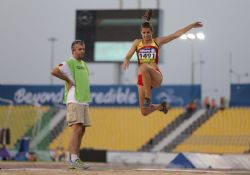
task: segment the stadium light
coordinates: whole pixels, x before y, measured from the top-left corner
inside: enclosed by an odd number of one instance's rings
[[[55,48],[54,50],[55,44],[55,42],[59,40],[58,39],[54,37],[50,37],[52,38],[48,38],[48,41],[52,42],[51,43],[51,51],[50,66],[50,71],[53,69],[54,65],[54,52]],[[53,85],[53,78],[50,74],[50,85]]]
[[[197,40],[204,40],[205,38],[205,34],[201,32],[199,32],[195,34],[193,33],[189,33],[181,35],[180,38],[182,40],[190,40],[191,42],[191,85],[194,85],[194,67],[196,63],[195,64],[194,57],[194,41]],[[202,63],[201,61],[200,64],[204,64],[204,62]]]
[[[238,89],[239,87],[239,86],[241,83],[241,79],[243,78],[250,77],[250,73],[246,72],[248,73],[238,73],[238,71],[235,71],[233,68],[233,63],[232,65],[233,61],[233,58],[231,50],[229,53],[229,59],[230,65],[229,69],[230,79],[230,83],[229,81],[230,85],[233,81],[233,74],[237,79]]]
[[[196,39],[196,36],[192,33],[188,33],[187,36],[187,38],[192,40]]]
[[[204,33],[200,32],[196,34],[196,37],[201,40],[204,40],[205,38],[205,37]]]
[[[188,39],[186,34],[184,34],[180,36],[180,39],[184,40]]]
[[[244,73],[242,74],[238,73],[232,69],[230,69],[230,72],[231,74],[236,76],[237,77],[237,81],[240,86],[241,82],[241,78],[244,77],[249,77],[250,75],[250,73]]]

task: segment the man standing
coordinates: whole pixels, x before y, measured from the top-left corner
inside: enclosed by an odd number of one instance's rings
[[[67,124],[72,130],[72,134],[69,143],[68,152],[69,150],[69,155],[67,159],[67,163],[69,168],[82,169],[86,169],[90,167],[81,161],[78,155],[80,149],[81,141],[85,132],[85,127],[90,126],[89,109],[89,102],[91,102],[91,98],[89,80],[89,71],[85,62],[82,60],[85,53],[85,46],[84,42],[80,40],[76,40],[71,44],[72,57],[68,58],[69,59],[57,66],[53,69],[51,73],[52,75],[65,81],[64,99],[64,103],[67,104]]]

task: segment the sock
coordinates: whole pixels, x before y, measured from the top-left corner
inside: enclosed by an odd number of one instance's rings
[[[71,161],[74,162],[78,159],[79,159],[78,155],[76,154],[71,154],[70,158],[71,156]]]
[[[72,160],[70,158],[70,154],[67,150],[66,155],[66,160],[68,161]]]

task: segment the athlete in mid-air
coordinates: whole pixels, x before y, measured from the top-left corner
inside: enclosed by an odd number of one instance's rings
[[[174,33],[167,36],[160,37],[154,38],[152,37],[153,33],[153,28],[151,24],[150,25],[150,21],[152,14],[152,10],[147,10],[143,17],[145,21],[141,25],[141,33],[142,39],[135,39],[123,62],[122,66],[124,70],[128,69],[131,58],[136,51],[139,66],[138,73],[138,79],[137,84],[139,96],[139,102],[142,115],[146,116],[151,113],[157,110],[167,113],[168,111],[166,102],[162,102],[161,104],[156,105],[152,104],[151,99],[151,94],[152,88],[156,88],[160,86],[162,82],[163,78],[162,74],[158,67],[160,47],[165,44],[179,37],[185,33],[193,28],[198,28],[204,25],[200,22],[195,22],[190,24],[185,27],[178,30]]]

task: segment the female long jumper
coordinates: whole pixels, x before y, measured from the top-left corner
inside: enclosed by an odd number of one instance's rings
[[[159,52],[162,45],[166,44],[175,39],[180,37],[180,36],[193,28],[198,28],[204,25],[200,22],[195,22],[190,24],[185,27],[178,30],[174,33],[169,35],[155,38],[152,37],[153,33],[153,28],[151,24],[150,25],[150,21],[152,14],[152,10],[147,10],[143,17],[145,21],[141,25],[141,33],[142,39],[135,39],[123,62],[122,66],[124,70],[128,69],[131,58],[136,51],[139,66],[138,73],[138,79],[137,84],[139,96],[139,100],[140,108],[142,115],[146,116],[151,113],[157,110],[167,113],[168,110],[165,102],[160,103],[162,104],[154,105],[151,102],[151,92],[153,88],[161,87],[160,86],[162,82],[163,78],[160,70],[158,66],[159,58]]]

